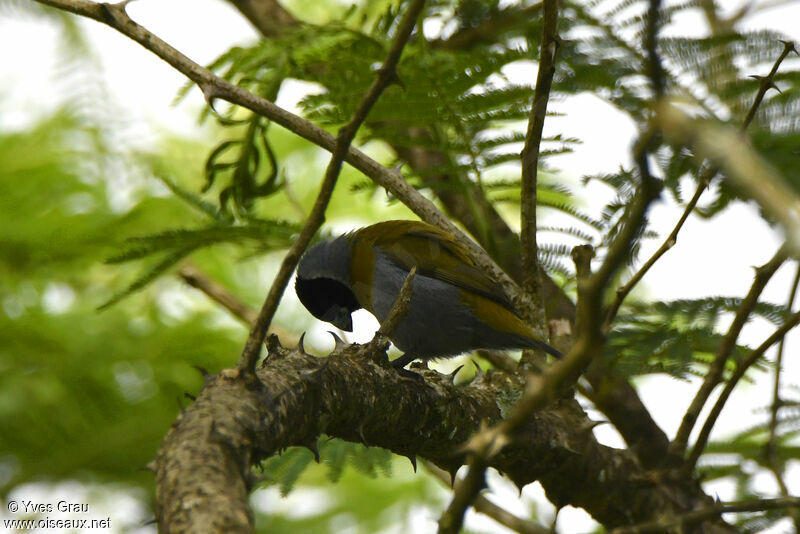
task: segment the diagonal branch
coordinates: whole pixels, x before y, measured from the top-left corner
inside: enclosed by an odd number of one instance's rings
[[[739,362],[709,414],[699,434],[696,442],[686,462],[686,470],[693,470],[707,443],[714,425],[724,406],[733,390],[749,368],[775,343],[782,340],[786,334],[800,322],[800,311],[787,318],[785,323],[764,341],[759,347],[754,350],[743,360]]]
[[[229,82],[191,60],[183,54],[131,19],[126,13],[123,5],[96,3],[83,0],[35,0],[40,3],[92,19],[112,27],[152,52],[198,85],[209,102],[218,98],[243,107],[265,117],[305,139],[330,152],[336,151],[337,138],[311,122],[289,112],[264,99]],[[503,285],[505,291],[514,302],[522,302],[519,288],[474,241],[468,238],[430,201],[405,181],[399,173],[388,169],[356,148],[350,147],[344,160],[396,197],[423,220],[446,230],[465,246],[476,265],[489,273]]]
[[[480,495],[472,502],[475,510],[493,519],[504,526],[513,531],[522,534],[552,534],[550,529],[546,528],[538,523],[531,520],[521,518],[513,514],[481,495]],[[425,460],[423,464],[431,474],[449,487],[451,484],[450,475],[432,463]]]
[[[386,87],[398,80],[396,68],[403,50],[409,39],[426,0],[414,0],[403,17],[384,63],[378,70],[378,75],[371,85],[358,108],[348,123],[340,129],[336,139],[336,143],[315,203],[299,235],[285,255],[268,294],[249,335],[237,367],[240,372],[246,375],[252,375],[260,353],[260,348],[287,284],[301,256],[325,220],[324,214],[333,192],[344,161],[351,144],[359,128]]]
[[[483,474],[491,458],[504,448],[516,433],[534,413],[558,398],[564,391],[576,381],[602,347],[605,337],[601,328],[603,295],[609,281],[623,262],[651,203],[656,199],[660,191],[660,184],[647,172],[642,177],[642,184],[627,211],[624,224],[609,248],[604,262],[595,274],[590,273],[589,266],[593,252],[590,247],[577,247],[573,252],[579,274],[578,287],[578,315],[577,319],[578,337],[567,356],[548,367],[541,375],[529,374],[522,398],[517,402],[503,421],[471,438],[466,449],[472,452],[470,469],[464,487],[464,496],[456,492],[451,505],[455,511],[448,514],[457,514],[456,502],[465,509],[482,488]],[[637,152],[645,150],[646,142]],[[442,529],[440,524],[440,532],[451,532]],[[640,160],[645,158],[637,155]]]
[[[634,158],[640,166],[641,185],[626,211],[623,225],[608,249],[605,260],[596,273],[591,273],[590,264],[593,253],[590,247],[576,247],[573,251],[578,277],[577,339],[566,357],[550,366],[541,374],[530,374],[522,397],[501,423],[473,437],[466,448],[471,452],[469,471],[440,522],[440,533],[458,532],[465,510],[484,486],[484,473],[489,464],[489,459],[503,449],[517,430],[535,412],[561,396],[567,387],[571,387],[586,369],[605,342],[605,335],[602,329],[602,308],[605,291],[610,280],[625,260],[642,224],[650,205],[660,194],[660,183],[650,174],[647,157],[655,132],[651,130],[644,133],[634,148]],[[555,41],[547,49],[543,38],[542,55],[555,54]],[[653,72],[659,71],[657,55],[653,52],[651,59]],[[555,3],[545,0],[544,9],[547,17],[548,9],[555,9]],[[654,0],[650,16],[655,18],[659,2]],[[529,139],[535,139],[536,131],[529,129]],[[442,529],[444,519],[453,530]],[[656,32],[656,26],[653,22],[649,30]],[[551,32],[555,27],[555,21],[551,20]],[[557,11],[549,15],[556,17]]]
[[[183,281],[202,292],[212,300],[230,312],[233,316],[237,318],[247,325],[252,327],[257,317],[257,311],[246,304],[233,295],[229,290],[208,277],[206,274],[190,264],[186,264],[179,269],[178,274]]]
[[[710,365],[702,384],[684,415],[675,438],[670,447],[670,453],[676,457],[681,456],[685,450],[692,430],[702,410],[715,387],[721,382],[726,362],[735,348],[740,333],[752,313],[764,288],[773,275],[786,259],[786,250],[783,246],[767,263],[756,269],[754,280],[748,293],[739,305],[733,320],[727,332],[722,340]]]

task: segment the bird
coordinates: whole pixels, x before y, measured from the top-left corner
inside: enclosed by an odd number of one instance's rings
[[[345,331],[352,331],[352,312],[364,308],[383,323],[392,308],[409,273],[415,267],[410,300],[405,314],[388,337],[403,354],[391,363],[400,369],[415,359],[426,360],[451,357],[479,349],[540,349],[558,358],[562,357],[560,352],[543,341],[521,317],[499,284],[473,262],[464,246],[448,232],[425,222],[406,220],[391,220],[367,226],[315,244],[305,252],[298,265],[295,286],[298,298],[312,315]]]

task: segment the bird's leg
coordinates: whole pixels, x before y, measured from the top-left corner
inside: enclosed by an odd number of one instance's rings
[[[397,369],[401,369],[417,358],[412,352],[407,352],[399,357],[391,361],[392,366]]]

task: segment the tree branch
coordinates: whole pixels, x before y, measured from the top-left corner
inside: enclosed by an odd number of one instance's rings
[[[732,375],[710,412],[694,446],[686,462],[686,471],[693,470],[707,443],[712,429],[725,404],[733,390],[749,368],[774,344],[783,339],[787,332],[800,323],[800,311],[793,315],[758,347],[750,353],[748,357],[738,363]]]
[[[424,381],[406,379],[375,355],[363,357],[360,345],[338,347],[328,358],[313,358],[299,349],[283,349],[273,335],[268,342],[268,356],[256,372],[256,388],[239,379],[236,370],[228,370],[207,379],[195,402],[182,413],[168,432],[157,457],[157,513],[160,529],[167,532],[251,532],[253,518],[247,504],[247,492],[251,483],[249,466],[291,445],[314,445],[321,433],[351,441],[384,447],[400,455],[425,457],[451,473],[463,463],[462,444],[483,426],[501,423],[508,392],[522,387],[519,377],[493,371],[467,386],[453,386],[447,376],[420,368]],[[584,508],[608,528],[657,519],[664,510],[677,515],[712,502],[694,482],[650,478],[629,452],[598,445],[591,432],[592,424],[574,399],[563,399],[531,415],[517,430],[511,442],[489,460],[490,465],[505,473],[520,487],[539,479],[551,501],[558,506],[571,505]],[[705,524],[710,533],[732,532],[722,523],[713,518]]]
[[[764,454],[766,461],[776,480],[780,493],[784,497],[789,497],[790,493],[783,477],[783,467],[778,459],[778,437],[777,432],[779,411],[783,404],[780,394],[781,376],[785,343],[785,335],[780,341],[775,362],[772,402],[770,408],[770,416],[767,442],[764,448]],[[795,299],[800,282],[800,263],[798,263],[787,301],[786,308],[788,312],[793,308]],[[800,533],[800,511],[793,511],[792,518],[796,531]]]
[[[756,269],[754,280],[748,293],[739,305],[733,320],[726,334],[718,347],[714,358],[710,365],[702,384],[691,403],[682,420],[675,438],[670,446],[670,454],[675,458],[680,457],[686,449],[690,434],[702,410],[715,387],[721,382],[725,365],[735,347],[740,332],[749,318],[752,311],[755,307],[764,288],[773,275],[786,259],[785,247],[782,247],[767,263]]]
[[[214,281],[193,266],[186,264],[179,271],[179,276],[190,285],[205,293],[209,298],[219,304],[248,325],[252,325],[257,315],[256,311],[239,300],[225,288]],[[523,534],[549,534],[549,530],[535,522],[520,518],[482,496],[478,495],[473,503],[475,509],[514,531]],[[411,282],[417,268],[413,268],[406,279],[388,317],[381,326],[381,330],[385,330],[384,334],[391,333],[396,322],[404,315],[411,296]],[[428,461],[424,461],[424,465],[431,474],[449,486],[451,485],[450,478],[446,472]],[[492,354],[492,357],[502,358],[498,361],[505,363],[505,372],[513,374],[517,363],[500,352]],[[362,348],[367,349],[371,346],[377,349],[376,338]],[[482,354],[483,357],[491,357],[486,354]],[[494,366],[503,368],[500,364]],[[509,362],[501,357],[508,358]]]
[[[530,323],[542,337],[546,337],[546,319],[541,275],[537,256],[538,252],[536,236],[537,224],[536,210],[537,206],[537,179],[541,140],[552,83],[555,72],[555,60],[559,44],[558,27],[558,0],[543,0],[543,28],[538,71],[524,147],[521,153],[522,180],[521,195],[521,254],[523,273],[523,288],[532,302],[532,308],[524,312]]]
[[[473,506],[475,510],[493,519],[499,523],[515,532],[522,534],[552,534],[551,531],[538,523],[530,520],[523,519],[509,512],[481,495],[478,495],[474,501]],[[422,463],[431,474],[449,487],[451,486],[451,480],[449,474],[434,464],[426,460]]]
[[[529,374],[523,395],[503,421],[471,438],[466,448],[472,453],[470,469],[463,487],[463,496],[457,491],[447,514],[462,512],[482,488],[483,472],[489,464],[489,460],[506,446],[516,432],[534,413],[563,394],[564,390],[575,382],[604,344],[605,338],[601,328],[603,295],[609,281],[624,260],[650,205],[660,192],[660,185],[648,172],[644,172],[641,186],[630,205],[623,226],[609,248],[604,262],[595,274],[589,272],[592,251],[590,247],[576,247],[573,252],[578,273],[578,316],[577,320],[578,338],[567,356],[545,369],[542,374]],[[644,156],[638,155],[649,142],[644,142],[643,146],[637,149],[637,159],[645,160]]]
[[[186,264],[179,269],[178,273],[179,277],[191,286],[201,291],[211,299],[219,304],[237,318],[249,326],[253,325],[257,317],[257,311],[241,301],[225,288],[210,278],[201,271],[192,265]]]

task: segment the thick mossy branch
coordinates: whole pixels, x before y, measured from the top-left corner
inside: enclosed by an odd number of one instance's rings
[[[484,425],[496,425],[523,386],[518,379],[501,372],[490,372],[471,386],[453,386],[448,376],[424,369],[416,369],[425,380],[410,379],[391,368],[383,352],[365,356],[359,345],[342,346],[327,358],[315,358],[298,349],[283,349],[274,336],[269,342],[269,356],[257,370],[255,383],[238,379],[234,371],[225,371],[209,379],[195,402],[182,413],[168,433],[157,458],[157,514],[161,529],[170,532],[218,531],[252,532],[252,515],[247,504],[251,465],[290,446],[315,444],[320,433],[391,450],[397,454],[421,456],[452,472],[463,463],[462,445]],[[678,514],[712,502],[693,481],[660,481],[648,476],[629,452],[599,445],[591,434],[592,423],[574,399],[562,399],[535,413],[526,424],[520,426],[511,443],[490,460],[490,464],[521,486],[539,479],[551,501],[560,506],[569,504],[584,508],[608,528],[655,519],[666,509]],[[722,524],[710,522],[709,531],[728,532]]]

